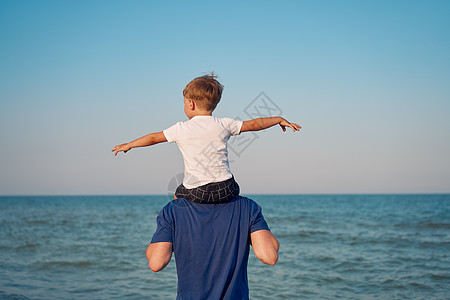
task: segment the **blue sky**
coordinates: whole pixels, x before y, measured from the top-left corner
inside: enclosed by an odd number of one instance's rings
[[[168,143],[145,149],[137,149],[116,158],[109,152],[114,146],[151,132],[160,131],[184,119],[181,90],[193,78],[211,71],[216,72],[225,87],[223,98],[213,115],[248,119],[247,111],[262,101],[257,96],[264,92],[285,118],[305,127],[301,133],[282,133],[277,127],[261,132],[240,154],[230,153],[231,168],[244,194],[257,193],[450,193],[450,1],[207,1],[203,2],[123,1],[7,1],[0,1],[0,126],[0,194],[165,194],[171,179],[183,171],[183,162],[176,145]]]

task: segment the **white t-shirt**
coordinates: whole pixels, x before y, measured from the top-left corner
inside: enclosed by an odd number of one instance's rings
[[[229,165],[227,146],[227,142],[231,135],[239,135],[243,122],[229,118],[217,118],[210,116],[196,116],[189,120],[184,122],[179,122],[165,130],[163,132],[168,142],[176,142],[183,156],[185,169],[183,183],[184,186],[189,189],[204,185],[208,183],[229,180],[232,176]]]

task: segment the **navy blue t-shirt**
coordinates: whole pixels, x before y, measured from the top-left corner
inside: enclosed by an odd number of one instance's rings
[[[249,298],[247,274],[247,265],[249,253],[250,233],[260,230],[270,230],[262,214],[260,206],[252,200],[244,197],[237,196],[231,202],[222,204],[198,204],[182,198],[171,201],[162,209],[157,218],[157,229],[150,243],[165,242],[172,242],[176,263],[178,279],[178,288],[177,299],[187,300],[192,299],[198,300],[205,299],[228,299],[237,300]]]

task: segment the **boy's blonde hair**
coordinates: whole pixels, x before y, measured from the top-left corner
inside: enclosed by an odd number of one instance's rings
[[[217,76],[213,73],[192,79],[186,86],[183,91],[183,95],[185,98],[195,100],[198,106],[203,109],[210,111],[214,110],[221,98],[222,93],[223,89],[223,85],[216,80]]]

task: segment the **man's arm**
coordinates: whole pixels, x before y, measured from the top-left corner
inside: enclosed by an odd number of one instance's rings
[[[115,155],[122,151],[125,153],[133,148],[149,146],[163,142],[166,142],[167,140],[163,132],[161,131],[162,132],[153,133],[146,135],[131,142],[115,146],[112,150],[112,152],[115,152]]]
[[[273,234],[268,230],[259,230],[254,232],[250,235],[252,247],[255,254],[258,259],[264,263],[271,265],[275,265],[278,259],[279,243]]]
[[[286,132],[286,127],[287,127],[291,128],[294,132],[300,130],[301,126],[295,123],[291,123],[281,117],[269,117],[265,118],[259,118],[247,121],[244,121],[242,126],[241,128],[241,132],[252,131],[257,131],[269,128],[275,125],[279,124],[284,132],[285,130]]]
[[[151,243],[148,247],[146,251],[146,255],[149,262],[149,267],[153,272],[157,272],[163,270],[167,266],[171,259],[172,253],[172,242],[159,242],[157,243]]]

